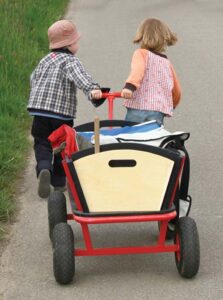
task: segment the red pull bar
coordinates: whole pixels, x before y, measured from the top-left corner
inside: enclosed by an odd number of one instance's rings
[[[108,102],[108,116],[109,120],[112,120],[113,118],[113,102],[115,99],[116,98],[121,98],[121,92],[113,92],[109,93],[102,93],[102,98],[107,98]]]

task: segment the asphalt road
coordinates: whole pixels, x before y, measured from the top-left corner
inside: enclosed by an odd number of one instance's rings
[[[13,226],[10,241],[1,258],[0,279],[0,300],[17,300],[106,299],[156,300],[161,299],[223,299],[223,262],[222,258],[223,240],[222,234],[223,220],[222,189],[223,167],[222,160],[223,130],[222,114],[223,54],[222,50],[223,4],[222,0],[146,0],[131,1],[123,0],[72,1],[66,17],[74,20],[82,34],[79,55],[85,66],[96,80],[103,86],[109,86],[116,91],[121,89],[129,70],[131,56],[135,46],[131,42],[140,21],[147,17],[156,17],[166,22],[178,34],[179,40],[178,44],[167,52],[176,69],[182,84],[183,92],[183,99],[173,118],[165,123],[166,128],[171,131],[181,130],[191,132],[191,137],[187,144],[191,160],[191,170],[190,193],[193,199],[191,215],[196,221],[200,235],[201,261],[199,273],[192,281],[179,277],[172,254],[130,255],[122,256],[77,258],[76,263],[76,277],[74,282],[67,286],[60,286],[55,282],[53,274],[51,244],[48,237],[47,210],[46,201],[40,200],[36,194],[36,183],[33,156],[30,157],[20,198],[21,208],[17,221]],[[145,244],[148,236],[148,226],[144,224],[136,225],[100,225],[92,228],[95,243],[99,245]],[[96,111],[80,92],[76,125],[93,119],[94,114],[106,119],[107,111],[106,105]],[[82,244],[80,226],[73,224],[77,246]],[[123,118],[125,113],[121,104],[118,100],[115,111],[116,118]],[[155,239],[157,232],[157,226],[150,226],[151,240]]]

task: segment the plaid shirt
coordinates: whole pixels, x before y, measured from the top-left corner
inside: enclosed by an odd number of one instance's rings
[[[27,108],[31,114],[39,113],[49,113],[61,115],[68,117],[74,118],[76,114],[77,98],[76,99],[77,88],[81,89],[88,97],[90,100],[90,91],[94,89],[100,89],[100,86],[92,80],[91,76],[87,73],[79,59],[69,52],[65,50],[66,51],[55,51],[50,53],[43,58],[31,75],[31,89],[30,96]]]

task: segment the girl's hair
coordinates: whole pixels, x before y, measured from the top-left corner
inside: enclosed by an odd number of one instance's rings
[[[147,19],[140,25],[138,29],[135,37],[133,41],[135,43],[140,43],[141,47],[141,48],[154,51],[157,52],[164,52],[167,46],[171,46],[175,44],[177,41],[177,37],[175,33],[171,32],[171,31],[167,25],[157,19],[151,18],[152,19]]]

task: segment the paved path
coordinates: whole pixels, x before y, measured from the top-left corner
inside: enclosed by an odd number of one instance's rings
[[[71,3],[67,16],[76,22],[82,34],[81,46],[79,55],[86,67],[102,85],[109,85],[114,90],[120,90],[129,70],[130,59],[134,48],[131,42],[139,22],[146,17],[155,16],[167,22],[179,34],[179,44],[168,52],[169,56],[174,64],[181,80],[184,93],[182,103],[175,113],[175,118],[165,123],[168,130],[184,130],[192,133],[187,145],[191,158],[191,181],[190,192],[194,199],[191,215],[196,221],[199,229],[201,248],[201,266],[197,277],[192,280],[182,279],[177,273],[173,254],[78,258],[76,266],[76,279],[71,285],[63,287],[54,281],[52,266],[52,248],[48,237],[47,208],[46,202],[39,199],[36,195],[36,180],[34,174],[34,164],[32,156],[27,169],[22,193],[20,198],[21,208],[17,223],[13,226],[10,242],[1,259],[0,278],[0,300],[17,300],[106,299],[150,300],[167,299],[202,299],[218,300],[223,299],[223,262],[222,258],[223,240],[222,232],[223,220],[222,189],[223,167],[222,161],[223,129],[222,117],[223,49],[222,31],[223,25],[223,4],[221,0],[216,1],[144,0],[133,1],[121,0],[79,0]],[[145,244],[149,230],[145,224],[138,225],[102,225],[93,227],[94,241],[100,245],[117,245],[116,238],[122,244]],[[77,123],[81,123],[91,120],[95,112],[80,92]],[[77,245],[81,245],[81,233],[78,225],[72,225],[75,232]],[[116,116],[123,119],[124,113],[121,103],[117,103]],[[151,226],[151,240],[157,235],[157,226]],[[97,109],[100,116],[106,116],[106,107]]]

